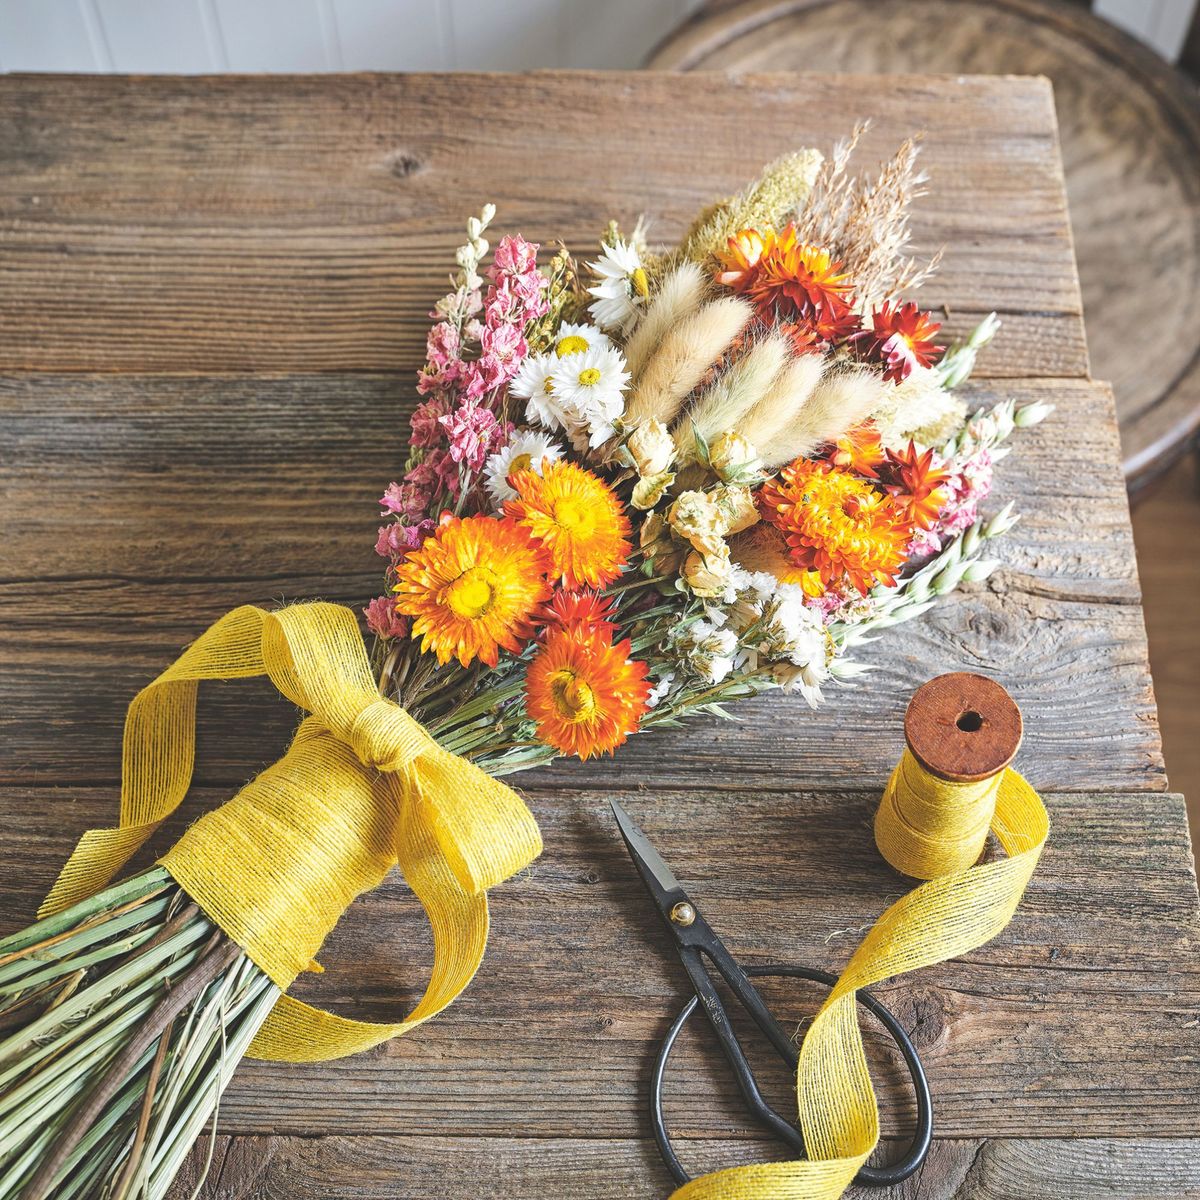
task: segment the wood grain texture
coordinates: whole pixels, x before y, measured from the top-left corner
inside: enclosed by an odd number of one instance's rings
[[[411,390],[404,378],[363,376],[164,378],[26,376],[0,381],[0,483],[4,487],[7,549],[0,587],[0,781],[99,783],[117,779],[123,710],[137,691],[229,606],[319,597],[361,606],[381,587],[380,562],[373,553],[377,496],[398,471]],[[1086,383],[1010,381],[972,385],[971,402],[1046,399],[1060,406],[1049,422],[1015,438],[1015,450],[999,469],[991,510],[1015,497],[1024,519],[996,550],[1006,565],[985,585],[967,588],[915,623],[890,631],[862,653],[877,669],[863,685],[831,689],[827,706],[813,713],[800,698],[765,697],[739,705],[737,724],[704,717],[681,729],[634,740],[612,761],[555,764],[538,772],[544,785],[657,786],[879,786],[895,761],[903,709],[916,685],[941,672],[963,669],[990,674],[1011,689],[1027,719],[1025,763],[1035,783],[1046,788],[1162,788],[1164,781],[1125,495],[1118,470],[1110,394]],[[250,681],[202,692],[199,779],[233,785],[277,755],[295,718],[267,687]],[[68,492],[86,479],[86,513],[69,517]]]
[[[1200,621],[1196,620],[1197,599],[1200,595],[1200,455],[1194,454],[1182,460],[1134,510],[1132,515],[1157,703],[1161,719],[1164,750],[1173,786],[1188,798],[1192,830],[1200,829],[1200,740],[1196,737],[1197,713],[1200,708]],[[1194,839],[1195,848],[1200,849],[1200,839]]]
[[[1053,834],[1013,925],[990,944],[958,960],[897,979],[875,989],[911,1032],[929,1074],[940,1137],[1192,1136],[1200,1088],[1200,965],[1196,960],[1197,897],[1181,797],[1159,793],[1050,795]],[[553,789],[528,793],[546,841],[546,853],[531,869],[492,893],[493,931],[488,955],[469,991],[419,1033],[353,1058],[321,1065],[243,1063],[222,1103],[221,1126],[226,1133],[312,1135],[317,1133],[556,1138],[645,1137],[648,1077],[654,1048],[685,998],[685,976],[618,836],[605,792]],[[796,962],[839,970],[873,919],[911,884],[885,866],[870,828],[878,792],[699,792],[655,789],[618,795],[737,957],[750,962]],[[296,994],[377,1019],[398,1017],[424,983],[430,940],[419,910],[399,878],[352,907],[320,955],[326,974],[301,977]],[[47,788],[0,792],[0,933],[27,922],[79,829],[112,819],[113,791],[71,788],[51,810]],[[755,1131],[721,1059],[701,1029],[687,1030],[667,1078],[667,1117],[683,1136],[745,1138]],[[912,1119],[903,1070],[883,1036],[863,1020],[888,1135],[904,1133]],[[763,988],[779,1018],[802,1029],[822,996],[819,988],[772,979]],[[764,1082],[785,1111],[791,1080],[767,1049],[751,1039]],[[156,841],[161,846],[223,792],[204,791]]]
[[[671,1185],[652,1142],[628,1139],[543,1140],[528,1138],[441,1138],[360,1136],[307,1138],[218,1137],[212,1166],[199,1200],[334,1200],[499,1200],[541,1200],[571,1194],[595,1200],[645,1200],[646,1195],[666,1195]],[[1196,1169],[1200,1139],[988,1140],[936,1140],[923,1169],[905,1184],[889,1190],[850,1189],[845,1200],[968,1200],[1097,1200],[1193,1200],[1200,1195],[1200,1181]],[[768,1143],[729,1144],[694,1138],[681,1147],[695,1166],[725,1166],[778,1156]],[[205,1149],[196,1151],[170,1200],[188,1200],[200,1179]]]
[[[913,130],[925,129],[936,189],[916,214],[918,250],[952,244],[935,296],[950,309],[949,331],[962,332],[995,307],[1017,335],[989,360],[992,374],[1082,376],[1087,368],[1080,302],[1057,160],[1053,110],[1044,80],[982,80],[687,77],[648,74],[540,73],[524,75],[157,78],[0,77],[0,328],[0,368],[51,371],[348,371],[414,369],[421,360],[427,310],[444,288],[466,217],[489,199],[499,206],[498,228],[590,249],[611,216],[652,215],[656,237],[678,237],[701,204],[739,187],[772,157],[802,144],[829,146],[862,116],[876,121],[863,158],[874,162]]]
[[[748,703],[737,726],[712,722],[632,743],[614,763],[557,766],[523,778],[547,841],[545,857],[495,894],[492,949],[469,993],[417,1036],[321,1067],[244,1063],[226,1097],[206,1197],[647,1195],[668,1187],[647,1133],[644,1098],[652,1048],[685,995],[679,970],[615,833],[604,797],[616,789],[740,957],[838,966],[883,906],[907,887],[877,856],[869,826],[880,786],[901,748],[903,703],[924,678],[958,667],[997,677],[1014,691],[1030,729],[1018,765],[1048,792],[1056,831],[1016,923],[982,951],[878,989],[911,1029],[932,1075],[940,1139],[923,1174],[899,1194],[941,1197],[1189,1196],[1189,1141],[1192,1132],[1200,1085],[1197,899],[1180,799],[1165,792],[1110,392],[1090,382],[1048,86],[1034,79],[542,75],[153,80],[0,78],[0,494],[6,533],[0,580],[0,932],[25,924],[80,831],[112,820],[124,706],[199,631],[234,604],[320,597],[361,605],[379,586],[373,497],[398,473],[429,306],[442,289],[462,220],[455,197],[498,202],[502,227],[588,246],[609,214],[650,212],[667,239],[704,203],[798,142],[828,144],[860,116],[875,118],[865,161],[922,127],[937,190],[918,213],[918,250],[949,244],[936,292],[954,334],[999,307],[1005,333],[983,357],[971,400],[1052,399],[1060,410],[1004,463],[993,504],[1017,495],[1027,517],[1001,549],[1006,565],[990,580],[868,649],[880,671],[815,715],[800,703]],[[366,1016],[394,1016],[424,985],[431,939],[415,901],[396,878],[350,911],[299,993]],[[259,682],[215,686],[201,697],[198,787],[156,848],[281,751],[296,714]],[[688,1032],[669,1085],[671,1123],[705,1168],[762,1154],[730,1082],[699,1033]],[[866,1030],[889,1136],[912,1119],[896,1065],[876,1031]],[[777,985],[770,999],[801,1031],[820,996]],[[774,1099],[787,1106],[789,1080],[774,1079]]]
[[[1192,314],[1200,295],[1200,103],[1193,83],[1126,34],[1079,6],[1041,0],[902,0],[883,5],[873,0],[746,0],[698,16],[667,39],[650,58],[649,66],[662,69],[745,71],[809,70],[816,59],[824,71],[877,72],[905,71],[1044,75],[1052,82],[1094,375],[1114,385],[1122,431],[1125,466],[1132,487],[1141,487],[1177,459],[1200,423],[1200,337]]]

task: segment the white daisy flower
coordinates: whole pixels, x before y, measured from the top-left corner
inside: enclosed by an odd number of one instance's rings
[[[523,361],[509,384],[509,394],[527,401],[526,414],[527,419],[550,429],[564,428],[565,415],[553,391],[552,374],[558,362],[551,354],[530,355]]]
[[[630,378],[622,353],[611,347],[598,347],[560,359],[550,376],[553,399],[564,416],[564,424],[577,450],[598,446],[612,436],[615,422],[624,412],[624,391]]]
[[[598,278],[597,284],[587,289],[596,298],[589,307],[589,313],[602,329],[619,333],[624,336],[630,332],[640,316],[640,306],[648,296],[648,282],[638,251],[632,244],[619,241],[612,245],[606,245],[600,259],[587,265]]]
[[[545,460],[556,461],[562,459],[563,449],[545,433],[529,430],[516,430],[504,448],[490,455],[484,466],[485,485],[497,511],[502,509],[504,501],[516,498],[517,494],[509,482],[508,476],[515,470],[531,470],[541,476]]]
[[[556,338],[554,350],[557,357],[562,358],[594,348],[612,348],[612,341],[604,332],[592,325],[564,322],[560,325]]]
[[[623,356],[615,349],[598,347],[579,354],[572,354],[558,362],[551,374],[552,392],[565,410],[573,410],[581,416],[599,415],[611,421],[620,416],[624,409],[623,392],[630,379]]]

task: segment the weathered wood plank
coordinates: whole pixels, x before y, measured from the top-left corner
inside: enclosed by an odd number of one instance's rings
[[[201,1200],[250,1200],[265,1196],[286,1196],[291,1200],[326,1200],[334,1196],[352,1196],[357,1200],[476,1200],[497,1197],[534,1200],[570,1193],[598,1200],[666,1195],[672,1187],[652,1141],[628,1139],[440,1138],[364,1136],[311,1138],[219,1137]],[[905,1184],[885,1192],[889,1200],[1090,1200],[1102,1195],[1112,1200],[1193,1200],[1200,1195],[1200,1139],[1109,1139],[1064,1140],[1052,1139],[936,1140],[923,1169]],[[778,1157],[778,1147],[768,1143],[729,1144],[697,1139],[681,1148],[696,1170]],[[188,1200],[201,1177],[206,1146],[197,1149],[171,1195],[172,1200]],[[846,1200],[864,1200],[881,1192],[852,1188]]]
[[[1181,797],[1158,793],[1048,796],[1054,826],[1050,844],[1013,924],[993,943],[963,958],[878,987],[911,1032],[929,1071],[939,1136],[964,1137],[1191,1135],[1200,1094],[1200,969],[1196,957],[1197,894]],[[620,841],[603,792],[539,791],[530,798],[546,839],[546,854],[531,870],[494,891],[492,947],[473,986],[448,1012],[413,1035],[358,1057],[323,1065],[243,1063],[221,1107],[222,1127],[228,1133],[359,1133],[469,1137],[644,1137],[647,1081],[655,1046],[685,997],[684,976]],[[705,794],[667,791],[620,796],[736,955],[747,961],[799,962],[839,970],[868,924],[909,885],[877,855],[870,827],[877,794],[839,791]],[[351,909],[320,956],[327,974],[300,980],[298,995],[379,1018],[410,1005],[428,970],[429,936],[418,908],[398,878]],[[61,794],[37,788],[0,790],[0,934],[26,923],[80,829],[112,821],[115,796],[91,789]],[[668,1116],[684,1137],[746,1137],[755,1132],[720,1058],[699,1029],[685,1032],[668,1080]],[[898,1065],[882,1036],[865,1023],[887,1134],[906,1131],[912,1114]],[[822,995],[816,987],[768,981],[763,987],[778,1015],[802,1028]],[[779,1105],[787,1107],[790,1080],[765,1046],[755,1057]],[[204,791],[186,804],[185,821],[224,794]]]
[[[916,212],[917,250],[951,249],[929,301],[950,307],[949,331],[958,333],[994,307],[1018,334],[990,357],[987,370],[999,376],[1084,376],[1088,370],[1079,294],[1066,214],[1051,93],[1045,79],[981,78],[578,74],[175,78],[9,76],[0,80],[0,370],[409,370],[421,360],[426,312],[442,290],[465,217],[488,199],[500,206],[499,227],[588,249],[612,215],[630,221],[645,210],[664,241],[679,234],[701,204],[736,188],[775,155],[803,144],[829,146],[862,117],[876,123],[861,156],[868,168],[914,130],[927,131],[925,161],[936,188]]]
[[[6,521],[6,555],[0,582],[0,780],[103,783],[117,778],[121,721],[130,698],[208,624],[233,605],[319,597],[362,606],[383,579],[373,548],[378,494],[399,469],[413,392],[406,381],[391,376],[291,377],[13,377],[0,381],[0,477]],[[999,467],[993,506],[1014,498],[1025,517],[997,551],[1006,564],[985,586],[970,587],[918,621],[891,631],[859,653],[879,670],[856,688],[832,688],[826,707],[814,713],[798,698],[770,697],[740,705],[737,725],[703,717],[686,728],[632,741],[613,762],[552,766],[540,775],[545,784],[741,786],[873,786],[894,764],[902,710],[915,686],[942,670],[969,669],[994,674],[1013,690],[1027,717],[1026,763],[1039,785],[1051,788],[1160,788],[1164,781],[1125,494],[1120,477],[1110,393],[1080,381],[972,384],[972,401],[1049,399],[1060,407],[1050,421],[1015,439],[1015,452]],[[200,780],[231,784],[274,756],[294,716],[253,683],[219,689],[202,703]]]

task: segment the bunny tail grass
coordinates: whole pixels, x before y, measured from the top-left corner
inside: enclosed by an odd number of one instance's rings
[[[855,368],[827,371],[795,416],[764,444],[758,447],[760,458],[767,469],[775,469],[802,455],[809,455],[820,446],[834,441],[864,421],[879,404],[884,385],[879,373]]]
[[[788,361],[762,397],[746,412],[737,430],[757,449],[768,445],[799,416],[800,411],[815,389],[826,367],[824,359],[817,355],[805,354]]]
[[[734,297],[726,297],[704,305],[669,331],[649,360],[634,390],[627,408],[625,422],[631,428],[650,418],[656,418],[663,426],[670,426],[689,394],[752,318],[753,310],[749,303]]]
[[[677,461],[685,462],[693,455],[697,434],[707,442],[711,442],[727,431],[741,431],[743,417],[764,397],[787,362],[788,346],[782,335],[771,333],[761,339],[700,393],[692,409],[681,418],[673,431],[678,450]]]
[[[705,291],[704,275],[699,266],[690,262],[685,262],[667,274],[662,281],[625,348],[626,365],[632,377],[636,380],[667,333],[695,311],[701,304]]]

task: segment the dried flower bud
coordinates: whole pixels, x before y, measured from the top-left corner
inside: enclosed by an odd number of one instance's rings
[[[676,478],[672,471],[665,471],[661,473],[642,477],[634,487],[631,496],[631,502],[634,507],[643,511],[653,509]]]
[[[672,529],[702,554],[718,555],[725,546],[724,537],[726,529],[725,522],[712,497],[703,492],[692,491],[681,494],[668,512],[668,520]]]
[[[716,489],[713,496],[717,510],[722,519],[725,535],[731,535],[749,528],[759,521],[759,514],[755,505],[751,488],[744,486],[723,486]]]
[[[642,477],[656,476],[668,471],[674,459],[674,441],[664,426],[656,418],[650,418],[639,425],[630,435],[626,444],[638,474]]]
[[[694,551],[685,560],[682,571],[682,576],[694,594],[700,597],[709,598],[721,595],[730,584],[732,576],[732,567],[728,547],[722,543],[717,553],[704,554]]]
[[[729,431],[720,435],[709,447],[709,463],[716,474],[725,482],[735,481],[757,472],[762,467],[754,446],[742,435],[734,431]]]
[[[653,563],[654,574],[664,575],[672,573],[678,569],[684,554],[672,536],[666,518],[660,513],[650,513],[642,523],[639,539],[639,545],[645,558]]]

